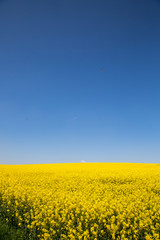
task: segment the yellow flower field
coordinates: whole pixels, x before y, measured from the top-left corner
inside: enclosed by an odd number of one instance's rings
[[[75,163],[73,164],[54,164],[20,165],[0,165],[0,202],[1,216],[10,224],[26,231],[30,239],[54,239],[83,240],[92,239],[96,240],[107,239],[149,239],[160,239],[160,164],[154,164],[111,163]]]

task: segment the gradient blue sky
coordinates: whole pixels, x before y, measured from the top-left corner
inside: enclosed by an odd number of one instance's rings
[[[77,162],[84,160],[88,162],[160,162],[160,1],[156,0],[68,0],[13,0],[0,0],[0,163],[5,164]]]

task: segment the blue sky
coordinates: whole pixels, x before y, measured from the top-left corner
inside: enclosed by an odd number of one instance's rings
[[[47,1],[37,0],[33,1],[29,0],[0,0],[0,163],[5,164],[77,162],[84,160],[88,162],[160,162],[160,156],[160,13],[160,2],[156,0],[136,0],[132,1],[124,0],[104,0],[99,1],[87,0],[61,0]]]

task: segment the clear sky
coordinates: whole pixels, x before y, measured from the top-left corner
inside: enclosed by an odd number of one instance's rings
[[[83,160],[89,162],[160,162],[160,0],[154,0],[67,0],[13,0],[0,0],[0,163],[5,164],[76,162]]]

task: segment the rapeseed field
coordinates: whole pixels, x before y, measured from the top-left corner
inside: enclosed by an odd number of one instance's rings
[[[1,217],[9,224],[23,230],[27,235],[29,239],[37,240],[40,239],[48,240],[52,239],[83,240],[89,239],[93,240],[122,239],[120,240],[135,239],[160,239],[160,164],[110,163],[77,163],[73,164],[54,164],[20,165],[0,165],[0,207]]]

